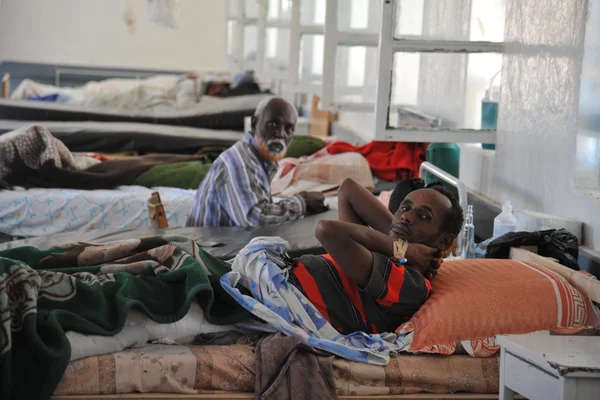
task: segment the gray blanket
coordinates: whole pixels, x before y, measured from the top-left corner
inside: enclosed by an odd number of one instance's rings
[[[313,348],[306,344],[303,338],[296,336],[285,336],[281,334],[274,334],[260,340],[256,349],[256,384],[255,391],[257,400],[302,400],[306,399],[323,400],[336,399],[336,392],[333,371],[334,356]]]

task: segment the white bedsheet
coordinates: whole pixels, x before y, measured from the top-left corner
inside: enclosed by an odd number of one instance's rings
[[[95,229],[118,229],[127,228],[134,229],[151,227],[146,203],[152,192],[159,191],[166,212],[169,227],[184,227],[189,212],[194,203],[195,191],[164,187],[148,188],[137,186],[123,186],[115,190],[34,189],[24,190],[0,190],[0,233],[12,236],[38,236],[73,231],[87,231]]]

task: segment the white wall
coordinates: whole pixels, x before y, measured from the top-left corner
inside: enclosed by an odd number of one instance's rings
[[[504,58],[496,160],[493,182],[489,195],[498,201],[512,200],[516,207],[545,212],[564,217],[578,219],[584,223],[584,243],[600,250],[600,199],[596,196],[585,196],[577,191],[574,187],[578,108],[587,0],[508,0],[506,27],[507,54]],[[599,0],[590,0],[597,5]]]
[[[142,0],[142,9],[136,33],[130,34],[124,20],[125,0],[3,0],[0,4],[0,59],[26,62],[67,64],[71,65],[182,70],[227,70],[225,50],[225,0],[181,0],[176,16],[179,28],[175,30],[166,29],[146,21],[146,1]]]

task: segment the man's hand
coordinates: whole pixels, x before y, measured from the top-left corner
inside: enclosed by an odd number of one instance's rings
[[[302,192],[298,194],[304,199],[306,206],[306,215],[308,216],[318,214],[329,210],[329,207],[324,204],[325,199],[322,193],[318,192]]]
[[[405,257],[408,261],[410,266],[419,271],[425,278],[430,280],[434,278],[438,271],[441,261],[441,253],[439,249],[434,248],[421,244],[409,244]]]

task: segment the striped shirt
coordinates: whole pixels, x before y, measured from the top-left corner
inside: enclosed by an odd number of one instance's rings
[[[289,278],[291,283],[303,292],[304,294],[331,325],[341,333],[347,334],[359,331],[370,333],[394,332],[400,325],[408,320],[423,304],[431,292],[431,283],[412,267],[399,265],[392,259],[373,252],[373,270],[369,281],[365,288],[361,289],[346,274],[330,255],[306,255],[296,259],[297,265],[293,268]]]
[[[242,139],[221,154],[215,162],[202,182],[197,192],[194,205],[187,220],[186,226],[230,226],[253,227],[270,224],[274,224],[298,219],[305,214],[306,208],[304,201],[299,195],[284,199],[277,203],[273,203],[270,188],[270,182],[277,171],[278,166],[277,162],[266,162],[260,154],[254,139],[250,133],[246,133]]]

